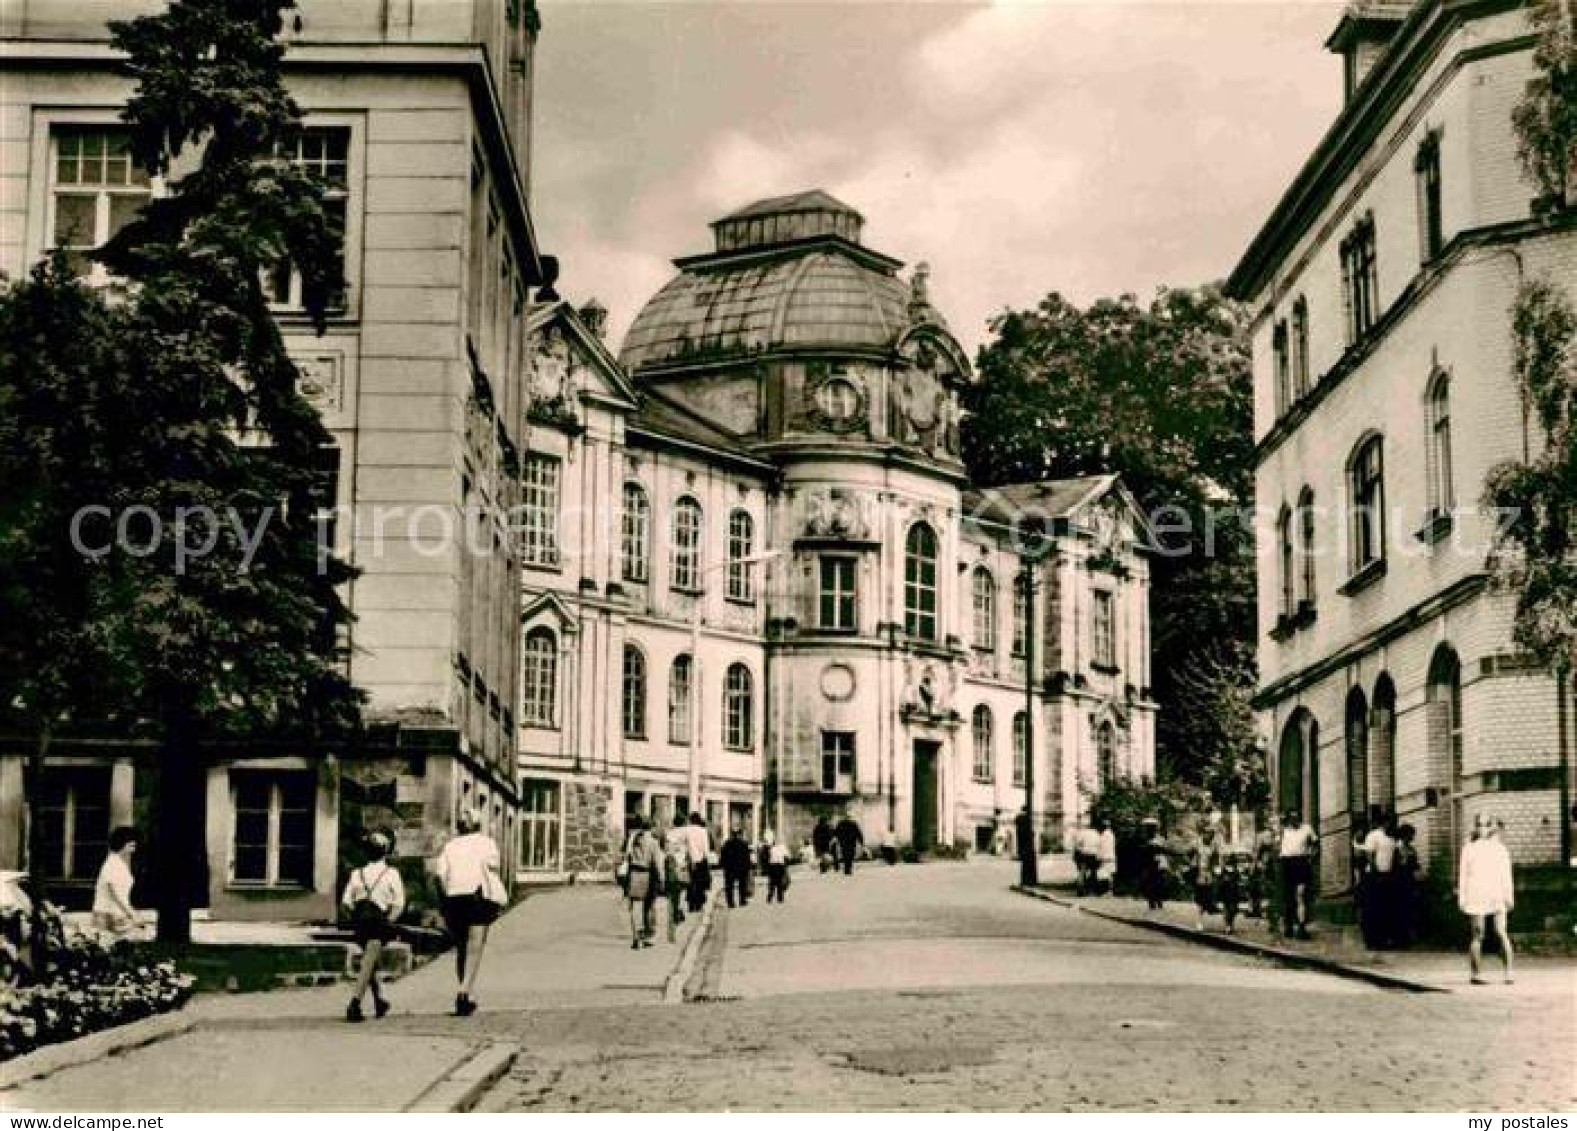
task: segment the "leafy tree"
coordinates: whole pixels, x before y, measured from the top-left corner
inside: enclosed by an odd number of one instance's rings
[[[1571,205],[1577,185],[1577,19],[1570,0],[1535,0],[1530,6],[1530,17],[1538,36],[1533,59],[1535,71],[1513,113],[1519,158],[1529,179],[1541,190],[1540,208],[1557,209]]]
[[[159,518],[139,527],[136,545],[118,545],[88,573],[90,631],[126,677],[101,712],[146,728],[159,742],[155,829],[155,880],[162,942],[189,941],[191,899],[204,889],[205,751],[215,739],[243,735],[307,742],[355,727],[361,699],[345,678],[340,636],[349,616],[335,593],[351,572],[321,548],[317,521],[320,451],[331,438],[297,388],[298,375],[270,313],[262,277],[282,262],[303,276],[304,305],[320,329],[329,299],[340,285],[337,232],[323,207],[323,186],[282,154],[301,117],[281,78],[283,0],[175,0],[159,14],[110,25],[137,87],[123,114],[133,156],[169,186],[95,255],[127,283],[127,300],[104,318],[121,378],[104,384],[96,401],[69,407],[69,386],[96,366],[71,340],[34,335],[40,372],[58,372],[66,409],[90,414],[86,427],[97,444],[87,480],[94,501],[114,514]],[[24,641],[7,660],[47,668],[60,659]],[[47,576],[25,581],[17,596],[45,603],[59,599]],[[38,517],[59,523],[73,497],[44,499]],[[51,287],[52,302],[77,300],[69,283]],[[37,413],[46,424],[60,407],[40,400]],[[51,452],[38,466],[54,467],[66,458]]]
[[[1158,753],[1163,769],[1189,781],[1224,788],[1238,776],[1233,768],[1251,751],[1255,589],[1252,524],[1246,520],[1252,494],[1252,394],[1243,312],[1213,287],[1164,290],[1146,307],[1130,296],[1100,300],[1082,310],[1055,292],[1033,310],[1006,313],[993,322],[994,339],[981,351],[964,439],[966,459],[978,483],[993,484],[1116,471],[1158,527],[1158,553],[1152,560],[1153,693],[1160,706]]]

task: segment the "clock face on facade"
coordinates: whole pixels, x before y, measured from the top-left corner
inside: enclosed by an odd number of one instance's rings
[[[853,420],[859,412],[860,396],[858,389],[843,375],[835,375],[826,381],[816,393],[817,406],[828,421],[838,424]]]

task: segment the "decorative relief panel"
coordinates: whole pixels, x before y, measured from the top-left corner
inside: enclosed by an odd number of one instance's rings
[[[343,355],[336,352],[293,358],[298,371],[298,389],[302,396],[322,414],[339,413],[343,407]]]

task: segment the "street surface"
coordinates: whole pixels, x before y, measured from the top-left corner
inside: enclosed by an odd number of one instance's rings
[[[385,1021],[346,1026],[341,988],[201,998],[196,1033],[48,1078],[0,1099],[38,1110],[398,1108],[465,1050],[491,1040],[519,1046],[512,1070],[483,1099],[478,1110],[959,1109],[1000,1110],[1460,1110],[1536,1112],[1577,1108],[1577,983],[1554,967],[1511,988],[1495,985],[1447,994],[1407,994],[1215,950],[1016,895],[1012,865],[991,861],[899,867],[864,865],[848,878],[796,868],[787,903],[721,910],[689,982],[690,1003],[664,1005],[661,990],[686,941],[630,951],[620,902],[606,885],[535,894],[496,927],[478,990],[481,1012],[466,1020],[446,1015],[453,995],[452,964],[442,958],[394,985],[395,1013]]]

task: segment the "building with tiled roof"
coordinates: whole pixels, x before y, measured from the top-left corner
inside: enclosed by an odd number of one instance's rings
[[[557,304],[540,312],[531,366],[536,401],[527,438],[520,775],[528,812],[522,866],[528,878],[609,869],[627,821],[638,814],[667,825],[676,813],[702,812],[716,839],[735,824],[801,845],[818,817],[854,816],[872,846],[886,840],[922,851],[1006,848],[1032,766],[1037,823],[1046,844],[1060,843],[1101,779],[1154,771],[1144,523],[1112,475],[972,491],[959,455],[960,395],[973,378],[967,358],[927,296],[927,273],[861,244],[863,217],[824,190],[759,200],[712,222],[713,250],[675,260],[676,274],[635,317],[615,362],[595,332],[604,311]],[[1026,567],[1035,579],[1028,604],[1012,596]],[[1045,542],[1019,536],[1024,519],[1035,519]]]

